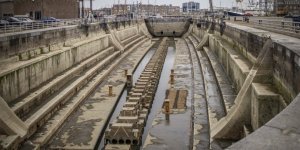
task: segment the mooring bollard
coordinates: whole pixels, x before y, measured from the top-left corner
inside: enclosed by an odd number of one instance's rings
[[[166,120],[167,120],[171,119],[169,118],[170,114],[170,103],[169,99],[166,99],[164,103],[165,116]]]
[[[107,86],[109,87],[109,96],[113,96],[113,86],[111,85]]]
[[[174,74],[174,69],[171,69],[171,74]]]
[[[133,83],[132,79],[132,75],[131,74],[127,74],[127,80],[126,84],[128,89],[132,88],[133,84],[132,81]]]
[[[170,100],[168,99],[167,98],[164,102],[164,106],[165,112],[166,114],[170,114]]]
[[[173,85],[175,81],[174,78],[174,74],[172,74],[170,75],[171,81],[170,83]]]
[[[124,71],[125,76],[127,76],[128,72],[128,70],[126,68]]]

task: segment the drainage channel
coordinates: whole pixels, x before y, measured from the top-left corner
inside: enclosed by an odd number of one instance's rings
[[[170,45],[173,47],[168,47],[168,51],[167,54],[161,75],[157,91],[156,91],[154,100],[152,108],[150,113],[148,117],[147,123],[144,131],[142,141],[143,139],[143,145],[146,139],[153,122],[154,119],[157,114],[161,109],[165,99],[166,93],[166,91],[169,87],[169,83],[168,85],[169,79],[169,75],[171,74],[171,70],[173,67],[173,66],[175,59],[175,45]]]
[[[151,48],[142,59],[136,68],[133,72],[133,84],[134,82],[135,84],[139,77],[142,73],[147,64],[148,63],[155,52],[156,50],[156,48]],[[118,101],[118,103],[110,119],[109,124],[113,122],[117,117],[121,110],[123,106],[126,101],[127,94],[128,92],[126,88],[125,87]],[[98,150],[100,150],[104,149],[104,136],[103,136],[100,143],[98,147]]]
[[[166,71],[165,66],[170,63],[165,61],[170,49],[167,46],[166,38],[164,38],[161,43],[159,47],[146,66],[144,70],[141,74],[138,80],[134,86],[132,86],[132,80],[130,75],[127,75],[127,88],[129,88],[129,93],[123,106],[116,120],[111,123],[106,131],[105,136],[105,140],[107,144],[106,148],[139,149],[142,144],[143,140],[143,133],[147,133],[145,128],[153,117],[149,116],[150,112],[154,112],[155,109],[161,108],[161,106],[154,105],[157,101],[156,97],[162,95],[158,95],[157,92],[166,92],[158,86],[164,83],[160,83],[166,75]]]
[[[175,80],[173,85],[171,85],[166,82],[164,92],[159,96],[162,102],[159,106],[158,104],[160,110],[162,107],[162,103],[167,98],[170,102],[170,112],[169,116],[165,114],[164,110],[155,112],[153,110],[155,117],[149,126],[150,128],[143,146],[143,149],[147,150],[158,149],[189,149],[189,143],[191,131],[191,115],[192,99],[191,95],[193,89],[192,84],[192,67],[189,53],[186,45],[183,40],[178,38],[176,41],[176,54],[174,51],[173,58],[173,63],[169,65],[170,69],[174,69],[175,76]],[[167,78],[170,74],[169,72],[166,76]],[[168,90],[168,92],[165,91]]]

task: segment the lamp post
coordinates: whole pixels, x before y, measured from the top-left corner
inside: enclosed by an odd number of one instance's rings
[[[92,0],[90,0],[90,9],[92,15],[93,13],[93,9]]]

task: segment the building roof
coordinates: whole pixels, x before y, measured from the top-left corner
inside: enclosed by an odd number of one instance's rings
[[[0,3],[5,2],[13,2],[13,0],[0,0]]]

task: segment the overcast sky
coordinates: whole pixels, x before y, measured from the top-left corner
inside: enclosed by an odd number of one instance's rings
[[[111,7],[113,3],[117,4],[118,2],[118,0],[94,0],[93,3],[93,9],[96,9],[106,7]],[[149,0],[150,5],[151,4],[155,4],[155,2],[160,5],[163,4],[170,4],[174,5],[179,6],[181,7],[183,2],[187,2],[190,0]],[[213,0],[214,6],[218,6],[219,7],[221,3],[222,8],[223,7],[232,7],[235,1],[236,0]],[[209,0],[193,0],[200,3],[200,7],[201,9],[210,7],[209,6]],[[137,0],[127,0],[127,4],[128,3],[132,4],[134,2],[136,5]],[[138,0],[140,1],[138,2],[142,1],[143,4],[148,4],[148,0]],[[120,0],[120,3],[125,3],[125,0]],[[89,4],[87,4],[86,7],[89,7]]]

